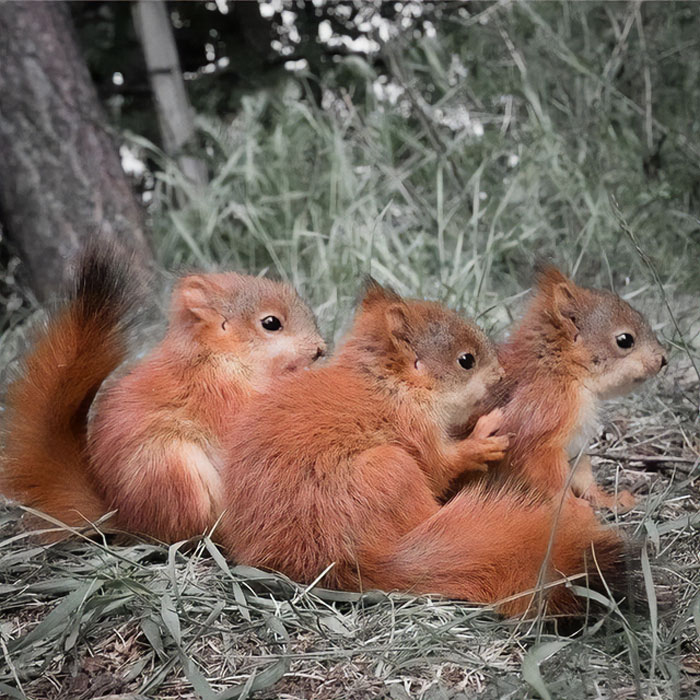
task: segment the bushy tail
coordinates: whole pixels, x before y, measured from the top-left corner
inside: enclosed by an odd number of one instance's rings
[[[7,496],[50,515],[70,525],[82,525],[101,516],[106,509],[91,484],[88,471],[86,450],[88,410],[102,382],[123,360],[126,353],[128,325],[138,296],[129,269],[129,261],[107,244],[94,244],[87,249],[80,262],[73,291],[68,301],[47,323],[24,359],[19,375],[8,389],[4,455],[0,477],[0,491]]]
[[[534,614],[543,609],[551,614],[576,615],[586,610],[586,599],[576,595],[570,586],[579,586],[602,591],[619,591],[621,580],[624,576],[626,543],[613,529],[600,525],[589,505],[572,498],[567,499],[559,512],[558,505],[546,500],[535,500],[514,490],[494,492],[482,489],[464,490],[432,517],[400,539],[391,555],[380,560],[371,577],[373,585],[386,589],[412,590],[417,593],[434,593],[479,603],[496,604],[498,611],[506,615]]]

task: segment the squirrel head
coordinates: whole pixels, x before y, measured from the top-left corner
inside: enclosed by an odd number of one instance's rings
[[[319,333],[313,313],[289,284],[236,273],[187,275],[178,282],[173,294],[169,333],[184,339],[199,352],[203,350],[215,357],[223,359],[234,358],[259,376],[273,377],[306,367],[324,354],[326,346]]]
[[[575,284],[554,267],[548,266],[538,272],[535,305],[560,335],[560,339],[569,345],[586,370],[583,379],[585,385],[598,397],[607,398],[627,393],[660,371],[667,363],[666,351],[659,342],[644,316],[615,294],[608,291],[581,287]]]
[[[386,384],[389,391],[400,388],[410,393],[420,402],[424,402],[438,422],[446,428],[457,425],[503,376],[493,344],[476,325],[438,303],[405,299],[370,278],[355,317],[353,326],[339,355],[340,362],[369,372],[376,380]]]

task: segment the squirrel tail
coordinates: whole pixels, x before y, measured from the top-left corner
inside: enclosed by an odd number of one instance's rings
[[[6,402],[5,453],[0,474],[0,493],[73,526],[82,525],[103,515],[106,509],[91,483],[86,449],[88,411],[102,382],[125,359],[130,322],[139,296],[129,272],[130,261],[109,244],[90,244],[80,260],[72,293],[67,301],[45,324],[23,361],[18,375],[8,389]]]
[[[533,615],[540,611],[563,616],[575,616],[584,612],[587,604],[586,589],[602,592],[605,597],[624,590],[627,542],[611,528],[602,526],[588,504],[568,496],[560,508],[550,500],[534,498],[516,490],[464,489],[430,518],[402,537],[388,557],[381,557],[370,577],[373,584],[386,589],[397,589],[419,593],[437,593],[453,598],[494,605],[498,612],[507,616]]]

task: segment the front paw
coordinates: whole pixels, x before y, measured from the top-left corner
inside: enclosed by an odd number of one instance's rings
[[[504,414],[501,408],[496,408],[489,413],[480,417],[477,422],[470,436],[475,439],[483,439],[493,435],[497,431],[500,429],[504,419]]]
[[[500,461],[504,459],[509,446],[509,436],[505,435],[487,437],[479,441],[482,445],[481,452],[481,458],[487,462],[493,462]]]
[[[467,449],[470,461],[474,463],[473,470],[487,471],[487,463],[500,461],[505,458],[509,443],[509,437],[505,435],[500,436],[493,436],[479,439],[469,438]]]
[[[577,496],[569,489],[564,499],[565,508],[570,512],[583,519],[588,518],[594,513],[592,503],[586,498]]]

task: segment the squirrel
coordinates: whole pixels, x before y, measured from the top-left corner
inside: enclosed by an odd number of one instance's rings
[[[522,319],[498,350],[499,359],[505,371],[505,380],[481,410],[486,412],[500,405],[504,414],[501,432],[513,435],[506,458],[491,470],[489,478],[519,478],[541,493],[552,495],[561,493],[573,467],[570,484],[573,495],[586,499],[593,505],[623,511],[635,506],[635,497],[626,489],[615,495],[605,492],[595,482],[589,457],[582,454],[596,428],[599,406],[603,400],[627,393],[660,371],[667,363],[666,353],[645,318],[617,295],[609,291],[579,287],[553,266],[541,266],[537,273],[536,290]]]
[[[200,534],[213,525],[220,511],[220,492],[218,439],[228,428],[232,416],[254,396],[276,386],[281,378],[308,366],[325,353],[325,343],[319,334],[313,314],[291,286],[283,283],[235,273],[188,275],[179,281],[174,291],[168,331],[163,341],[122,379],[107,389],[98,399],[89,437],[90,471],[104,501],[112,508],[117,508],[116,523],[126,531],[146,534],[170,542]]]
[[[148,356],[98,396],[88,430],[88,410],[102,382],[125,358],[123,312],[131,302],[127,266],[107,251],[92,250],[79,268],[77,290],[60,315],[52,320],[25,362],[25,370],[9,392],[8,455],[1,484],[6,494],[72,525],[84,524],[116,508],[115,524],[128,532],[146,534],[169,542],[200,534],[213,525],[218,514],[219,489],[217,439],[232,414],[241,409],[251,397],[274,386],[278,379],[309,365],[326,351],[313,314],[290,285],[235,273],[188,275],[178,281],[172,296],[170,320],[165,338]]]
[[[483,471],[485,463],[503,458],[508,438],[494,435],[503,418],[499,410],[481,417],[470,437],[451,441],[449,431],[502,380],[495,348],[479,328],[439,304],[405,299],[371,281],[344,342],[328,364],[290,379],[273,394],[265,395],[231,425],[222,452],[225,509],[217,536],[231,558],[244,564],[275,569],[300,582],[346,589],[379,588],[438,594],[491,604],[535,587],[549,548],[550,534],[557,515],[555,504],[503,491],[496,495],[472,489],[462,492],[444,507],[440,501],[454,478],[465,470]],[[593,546],[601,573],[616,571],[621,542],[616,534],[599,526],[588,504],[565,503],[559,518],[545,578],[549,584],[565,575],[584,575],[587,551]],[[568,588],[550,586],[551,609],[573,613],[579,604]],[[528,609],[527,596],[500,603],[501,612],[513,615]]]

